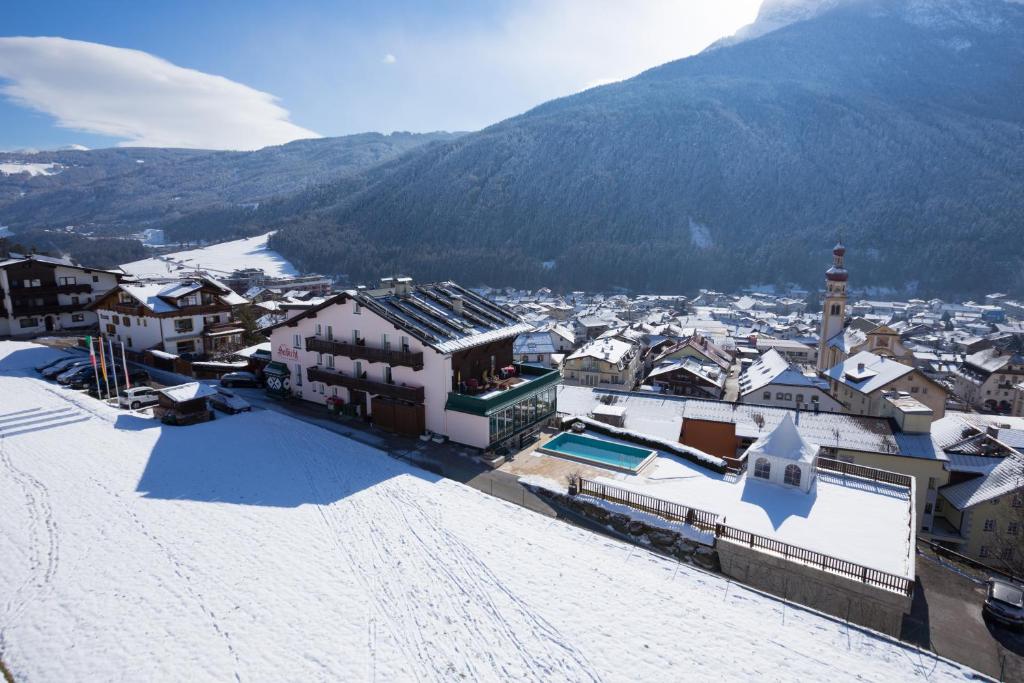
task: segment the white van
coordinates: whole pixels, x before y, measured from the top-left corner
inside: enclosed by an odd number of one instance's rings
[[[142,407],[154,405],[158,403],[158,395],[156,390],[150,387],[134,387],[129,389],[123,390],[119,393],[118,400],[119,407],[129,409],[136,410]]]

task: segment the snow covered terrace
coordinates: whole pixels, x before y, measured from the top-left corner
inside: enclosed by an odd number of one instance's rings
[[[585,477],[719,515],[719,521],[729,526],[914,580],[913,508],[910,489],[819,470],[815,487],[807,494],[800,489],[755,479],[749,470],[745,475],[719,474],[660,448],[657,458],[636,476],[591,468]],[[632,394],[614,405],[625,409],[627,430],[677,443],[681,418],[680,402]],[[515,472],[530,477],[529,481],[553,488],[564,491],[564,476],[581,468],[573,462],[552,463],[553,457],[535,453],[512,466]],[[585,416],[600,404],[599,393],[588,388],[562,386],[558,397],[560,413]],[[760,433],[767,434],[776,426],[772,423]],[[595,433],[600,438],[619,440]]]
[[[495,681],[755,680],[962,681],[974,673],[935,655],[742,587],[723,578],[543,516],[394,460],[376,449],[273,411],[258,411],[189,427],[169,427],[38,379],[30,369],[58,352],[29,344],[0,341],[0,654],[16,680],[280,680]],[[678,462],[658,466],[656,487],[675,486],[668,476],[691,476]]]

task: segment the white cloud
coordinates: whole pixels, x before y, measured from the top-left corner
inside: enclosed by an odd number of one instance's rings
[[[397,62],[397,58],[393,54],[389,53],[382,58],[382,63],[387,64],[393,64]]]
[[[755,19],[761,0],[522,0],[485,14],[426,28],[415,22],[360,31],[342,26],[330,26],[346,38],[332,43],[326,39],[311,42],[305,34],[296,40],[296,50],[311,51],[309,58],[339,64],[331,77],[344,84],[346,101],[355,103],[341,110],[332,102],[309,102],[309,109],[320,121],[329,116],[332,124],[344,130],[474,130],[524,111],[547,100],[632,77],[646,69],[694,54]],[[386,82],[343,53],[354,45],[369,54],[378,54],[382,47],[402,55],[403,69]],[[337,46],[335,54],[318,56],[324,45]]]
[[[184,68],[144,52],[81,41],[44,37],[0,38],[0,78],[11,82],[0,87],[0,92],[19,104],[54,116],[61,127],[123,139],[122,146],[185,147],[219,149],[252,149],[319,135],[289,121],[289,114],[272,95],[222,77]]]

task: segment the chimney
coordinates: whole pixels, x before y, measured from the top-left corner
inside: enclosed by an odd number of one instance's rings
[[[380,278],[380,284],[382,289],[389,289],[394,291],[394,286],[395,278],[391,277]]]
[[[451,295],[451,305],[453,310],[455,314],[461,317],[464,311],[464,298],[460,295]]]
[[[410,293],[412,286],[412,277],[399,277],[395,279],[395,293],[403,295]]]
[[[863,362],[859,362],[857,368],[858,373],[863,373],[865,370],[865,365]]]

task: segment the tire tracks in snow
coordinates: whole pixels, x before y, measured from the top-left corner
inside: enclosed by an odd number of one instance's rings
[[[348,492],[344,501],[334,504],[322,495],[307,461],[315,460],[320,469],[339,485],[351,475],[339,469],[335,457],[317,455],[318,445],[305,436],[307,449],[290,444],[291,451],[301,453],[302,467],[318,502],[320,516],[371,598],[397,643],[412,642],[412,665],[421,670],[426,667],[431,677],[449,679],[460,674],[472,679],[563,680],[599,680],[585,656],[498,579],[471,549],[442,525],[434,522],[427,511],[394,480],[383,481],[357,497]],[[447,645],[455,649],[459,657],[451,658],[423,641],[423,633],[447,622],[452,631],[443,633]],[[369,494],[385,504],[371,509],[362,499]],[[374,642],[375,621],[368,619],[369,642]],[[368,562],[359,555],[362,548],[373,552]],[[380,516],[389,506],[393,513]],[[507,644],[496,649],[495,642]],[[370,585],[365,577],[374,577]]]
[[[0,464],[7,476],[21,489],[29,519],[30,550],[29,559],[29,577],[16,589],[4,607],[3,623],[0,627],[0,654],[6,649],[6,632],[21,616],[31,601],[41,599],[52,587],[52,582],[58,570],[60,553],[59,529],[54,516],[47,487],[37,478],[14,464],[6,447],[6,437],[0,434]]]
[[[192,586],[192,577],[188,572],[188,568],[180,561],[171,548],[164,543],[155,533],[151,532],[145,523],[132,508],[123,501],[121,495],[94,477],[90,477],[91,481],[121,507],[127,517],[136,527],[140,533],[158,549],[169,563],[176,577],[181,580],[176,584],[182,587],[206,617],[212,629],[224,642],[227,650],[234,662],[234,678],[237,683],[242,680],[239,672],[241,661],[235,649],[229,632],[222,627],[216,614],[207,604],[203,595]]]

